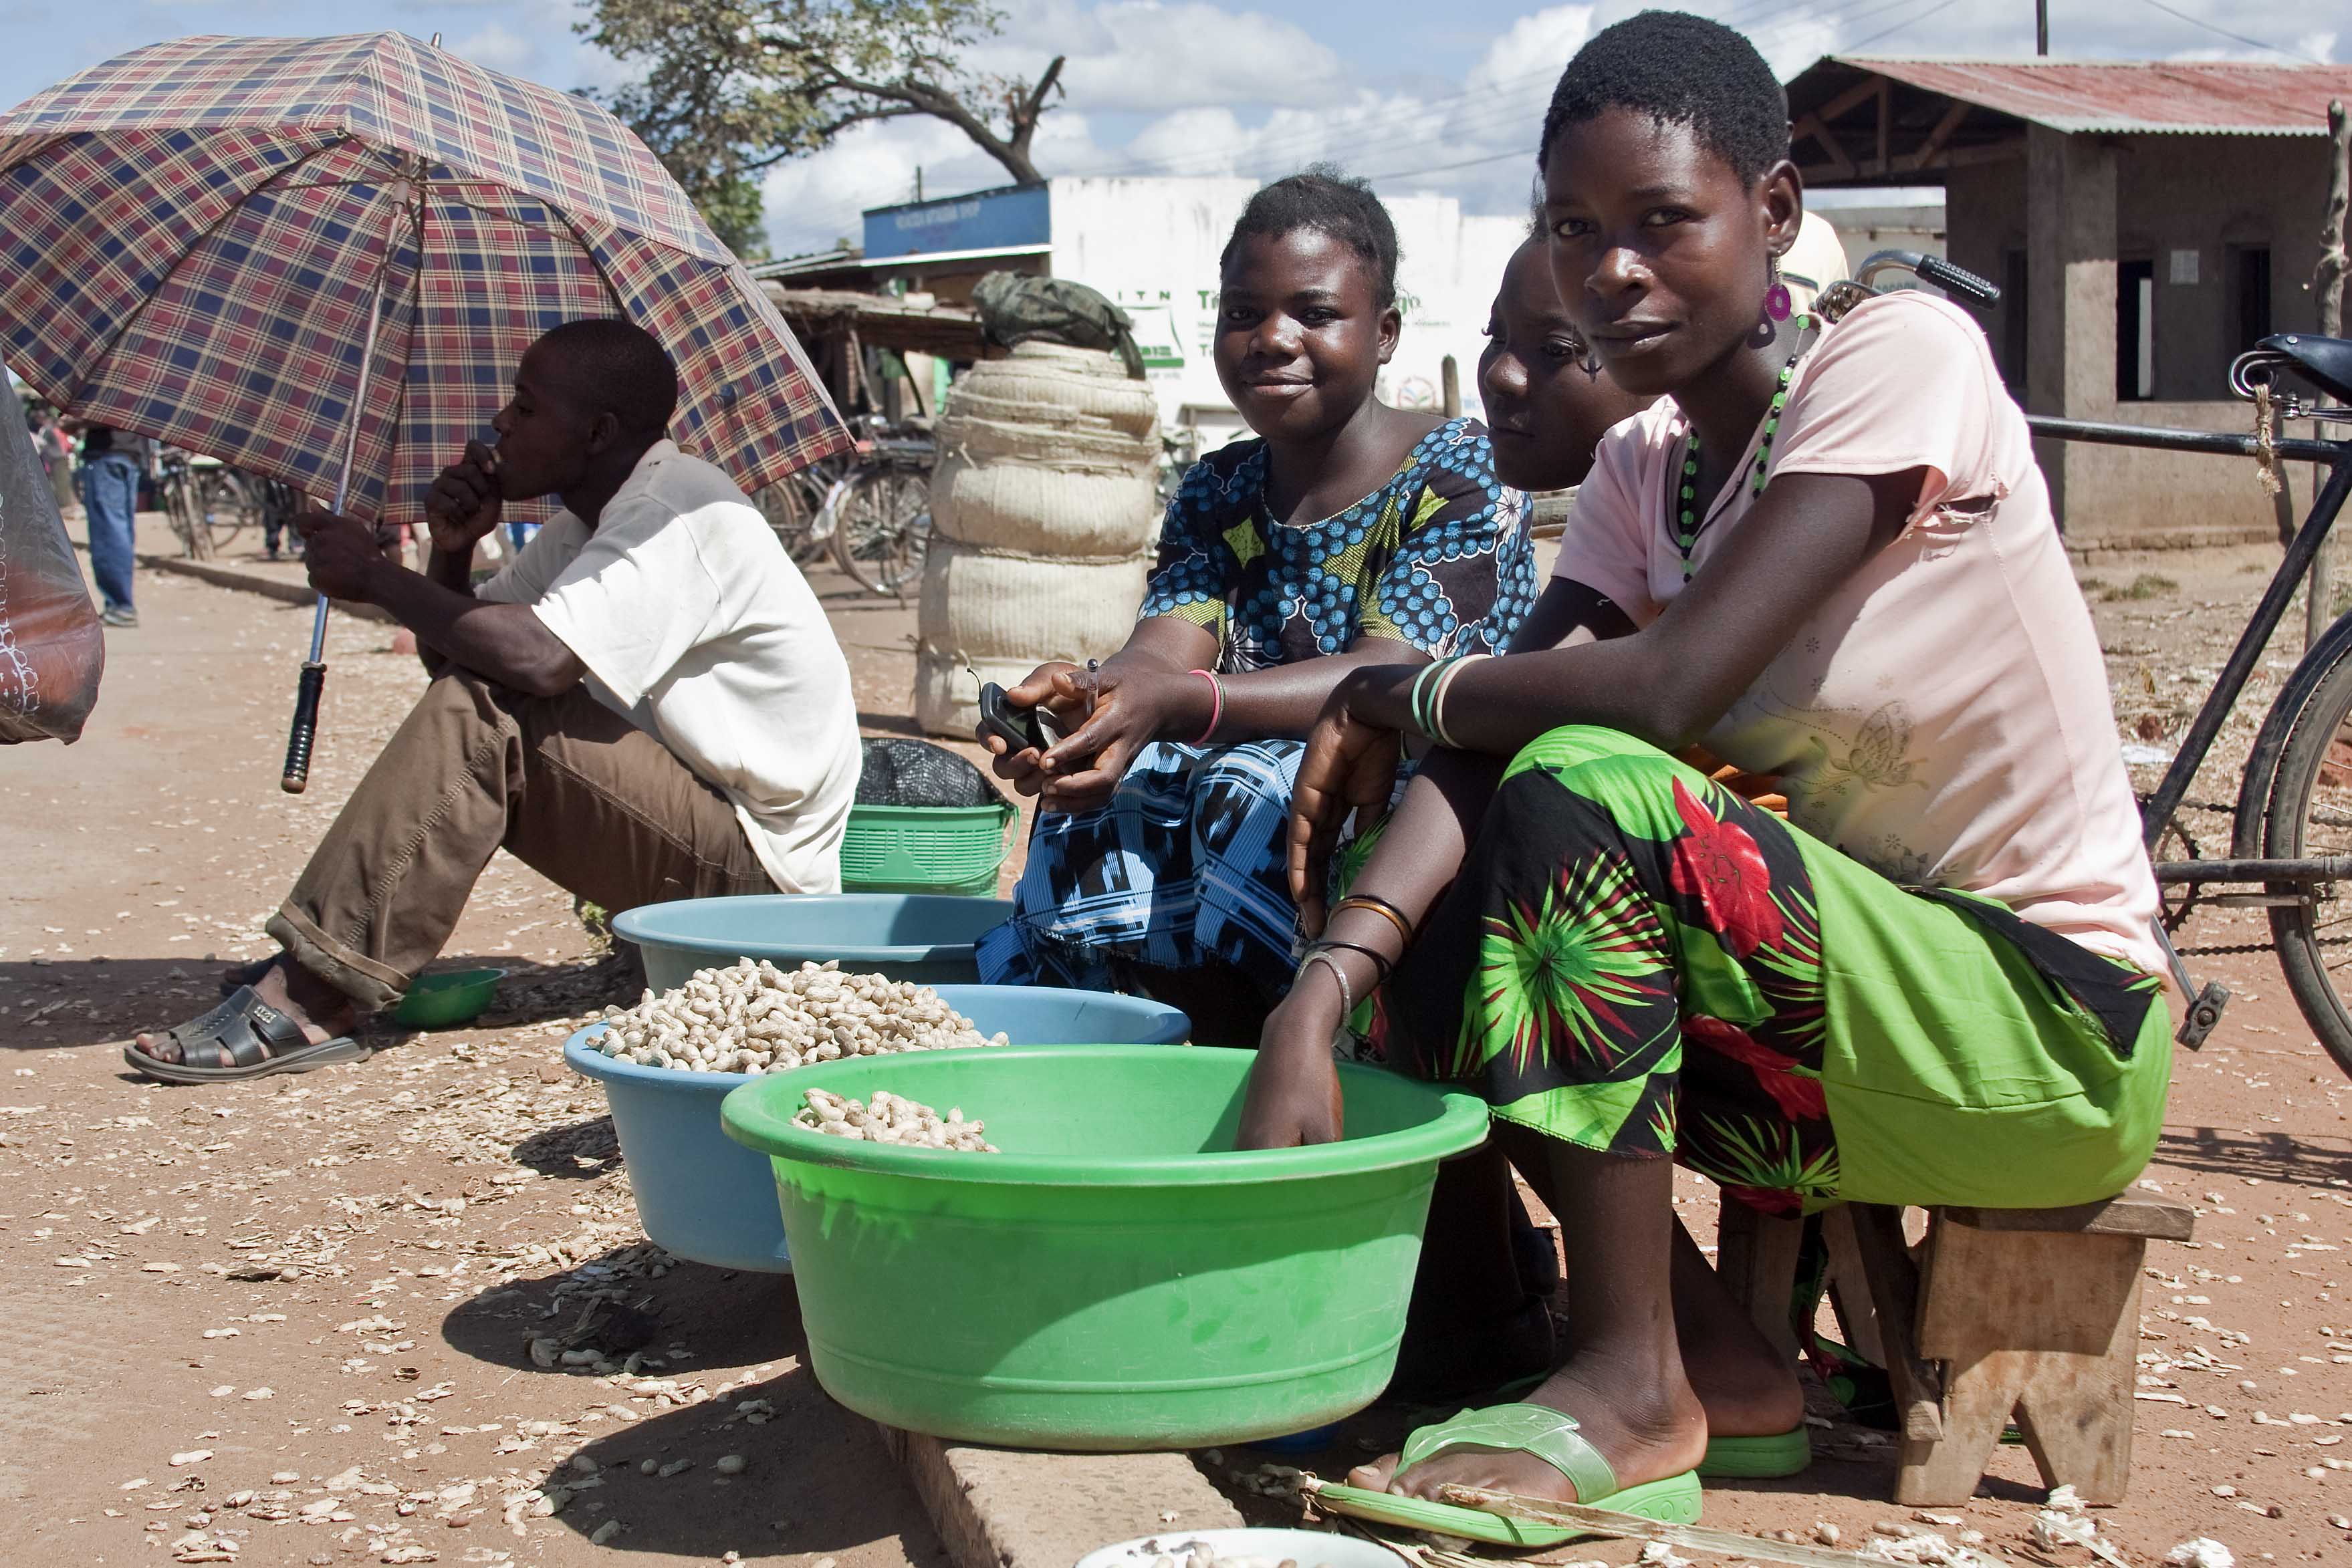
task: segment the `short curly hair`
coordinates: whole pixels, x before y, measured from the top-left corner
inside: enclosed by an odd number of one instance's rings
[[[1377,307],[1384,310],[1394,304],[1401,248],[1391,215],[1365,180],[1350,177],[1338,164],[1320,162],[1263,187],[1250,198],[1220,256],[1220,268],[1229,265],[1242,240],[1251,236],[1276,239],[1302,229],[1318,231],[1351,250],[1372,270]]]
[[[1658,121],[1687,125],[1704,148],[1725,162],[1742,182],[1751,183],[1790,152],[1787,95],[1769,65],[1744,35],[1712,19],[1680,12],[1647,10],[1601,30],[1585,42],[1566,68],[1556,87],[1545,118],[1537,164],[1543,168],[1561,131],[1619,108],[1646,114]]]

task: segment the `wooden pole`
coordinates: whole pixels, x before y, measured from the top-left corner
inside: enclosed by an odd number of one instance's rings
[[[1462,411],[1459,369],[1454,355],[1445,355],[1441,363],[1442,398],[1443,412],[1447,420],[1460,417]]]
[[[2332,153],[2328,193],[2321,238],[2321,255],[2315,277],[2319,334],[2326,337],[2341,337],[2343,322],[2343,293],[2347,267],[2346,242],[2347,208],[2352,208],[2352,122],[2341,99],[2329,103],[2328,119]],[[2314,558],[2306,605],[2306,651],[2316,640],[2332,618],[2332,570],[2333,538]],[[2324,476],[2315,472],[2314,495]],[[2326,434],[2324,424],[2315,434]]]
[[[2046,57],[2049,53],[2049,30],[2048,0],[2036,0],[2036,57]]]

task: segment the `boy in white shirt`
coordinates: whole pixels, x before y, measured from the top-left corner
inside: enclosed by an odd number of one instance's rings
[[[656,339],[625,320],[587,320],[552,329],[524,354],[493,448],[476,442],[436,482],[426,506],[434,554],[425,574],[387,561],[363,523],[315,513],[300,520],[311,586],[335,598],[376,604],[415,632],[433,684],[361,783],[267,929],[285,951],[232,976],[239,983],[219,1007],[162,1035],[142,1035],[124,1053],[134,1069],[170,1082],[207,1082],[309,1069],[368,1054],[351,1036],[362,1009],[394,1005],[450,936],[483,864],[502,845],[571,893],[615,911],[669,898],[839,889],[837,854],[860,769],[860,745],[847,666],[814,595],[757,510],[726,475],[666,439],[678,394],[675,370]],[[474,544],[501,524],[503,501],[554,494],[565,507],[496,578],[470,586]]]

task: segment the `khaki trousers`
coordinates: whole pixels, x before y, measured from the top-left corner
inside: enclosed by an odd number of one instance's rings
[[[462,671],[437,676],[353,792],[267,930],[297,962],[371,1009],[394,1005],[449,938],[483,867],[500,846],[569,892],[616,914],[639,904],[679,898],[774,892],[727,797],[582,686],[551,698],[526,696]]]

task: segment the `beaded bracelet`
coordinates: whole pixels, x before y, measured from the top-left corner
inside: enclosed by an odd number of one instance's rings
[[[1403,941],[1409,946],[1414,936],[1412,924],[1397,905],[1376,895],[1351,894],[1343,897],[1333,905],[1330,912],[1332,916],[1352,908],[1360,908],[1379,914],[1394,925]]]
[[[1222,684],[1214,674],[1203,668],[1195,668],[1186,673],[1199,676],[1209,682],[1213,695],[1212,713],[1202,732],[1191,745],[1204,746],[1210,742],[1221,723],[1223,702]]]

